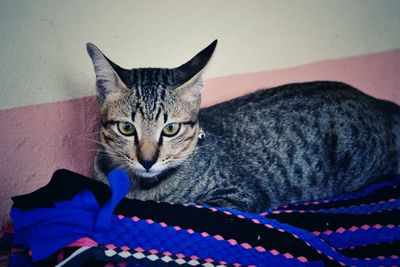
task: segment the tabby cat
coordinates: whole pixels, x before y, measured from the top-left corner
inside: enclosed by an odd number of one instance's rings
[[[123,168],[129,175],[133,184],[128,197],[146,200],[153,200],[177,203],[195,203],[226,207],[255,212],[274,206],[301,200],[317,199],[355,190],[380,178],[394,174],[399,168],[400,132],[400,107],[394,103],[375,99],[346,84],[326,81],[290,84],[258,92],[200,110],[201,92],[203,85],[201,75],[215,49],[216,40],[188,62],[176,68],[152,68],[124,69],[112,62],[93,44],[87,44],[87,49],[94,65],[100,113],[100,143],[95,159],[95,174],[97,179],[107,183],[106,173],[115,168]]]

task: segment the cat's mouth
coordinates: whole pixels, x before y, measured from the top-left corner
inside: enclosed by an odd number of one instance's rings
[[[137,175],[144,178],[152,178],[160,174],[161,172],[162,174],[162,170],[150,170],[152,169],[145,171],[136,171]]]
[[[160,171],[146,172],[143,171],[135,174],[139,176],[139,182],[141,187],[145,189],[149,189],[155,186],[165,179],[167,178],[178,170],[178,167],[173,167],[168,169],[164,169]]]
[[[155,165],[150,168],[151,169],[146,169],[141,166],[131,166],[130,169],[134,176],[139,177],[141,181],[146,181],[152,183],[155,181],[159,181],[167,177],[173,173],[178,169],[178,166],[169,166],[165,165],[163,166],[159,166]]]
[[[141,168],[135,168],[135,172],[139,177],[146,178],[155,178],[163,173],[163,172],[167,169],[162,167],[156,166],[154,166],[149,169]]]

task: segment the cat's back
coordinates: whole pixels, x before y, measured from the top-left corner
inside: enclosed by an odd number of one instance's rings
[[[398,106],[392,103],[375,99],[346,84],[337,82],[310,82],[306,83],[291,84],[264,90],[201,110],[199,117],[200,125],[217,145],[214,152],[224,156],[216,157],[215,167],[224,170],[226,177],[249,177],[256,180],[261,179],[256,186],[267,191],[262,194],[279,195],[278,199],[294,200],[299,199],[309,199],[324,196],[314,188],[324,188],[327,196],[337,193],[345,187],[349,190],[355,190],[361,183],[358,178],[370,177],[372,179],[393,171],[396,161],[395,137],[392,131],[394,120],[390,113],[394,111],[400,114]]]
[[[386,123],[392,112],[399,112],[398,106],[390,102],[376,99],[345,83],[326,81],[299,83],[289,84],[269,89],[260,90],[248,95],[244,96],[201,110],[199,119],[202,126],[218,133],[234,131],[238,134],[243,132],[249,135],[260,130],[264,124],[271,127],[290,126],[302,127],[319,122],[319,128],[324,128],[328,122],[343,125],[348,125],[354,127],[360,127],[359,123],[367,124],[371,122],[370,126]]]
[[[219,118],[224,117],[224,121],[233,121],[237,120],[237,116],[244,116],[253,117],[258,116],[273,115],[275,110],[280,116],[284,112],[291,112],[292,114],[297,112],[336,108],[343,109],[350,109],[357,105],[367,108],[379,108],[379,102],[384,102],[373,98],[367,95],[347,84],[339,82],[323,81],[299,83],[288,84],[270,89],[259,90],[253,93],[224,102],[208,108],[202,109],[200,113],[201,120],[212,120],[212,118]],[[257,111],[252,114],[244,114],[251,111]],[[268,114],[262,113],[269,112]]]

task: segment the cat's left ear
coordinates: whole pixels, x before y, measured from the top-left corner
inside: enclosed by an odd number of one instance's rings
[[[189,88],[190,92],[195,96],[200,96],[201,90],[203,86],[203,82],[201,76],[207,64],[212,56],[217,44],[218,40],[214,40],[211,44],[201,51],[190,60],[186,63],[180,66],[175,69],[178,73],[180,82],[178,87]]]

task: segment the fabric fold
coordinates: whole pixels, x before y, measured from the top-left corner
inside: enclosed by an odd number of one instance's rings
[[[104,205],[100,208],[95,197],[91,191],[85,190],[79,193],[69,200],[55,203],[54,208],[42,208],[25,211],[13,206],[10,214],[14,225],[14,243],[18,243],[32,250],[32,260],[37,261],[45,258],[59,250],[74,241],[82,237],[96,235],[96,232],[106,230],[110,227],[114,209],[130,189],[130,182],[126,173],[122,170],[116,169],[109,173],[109,178],[112,194],[111,199]]]

